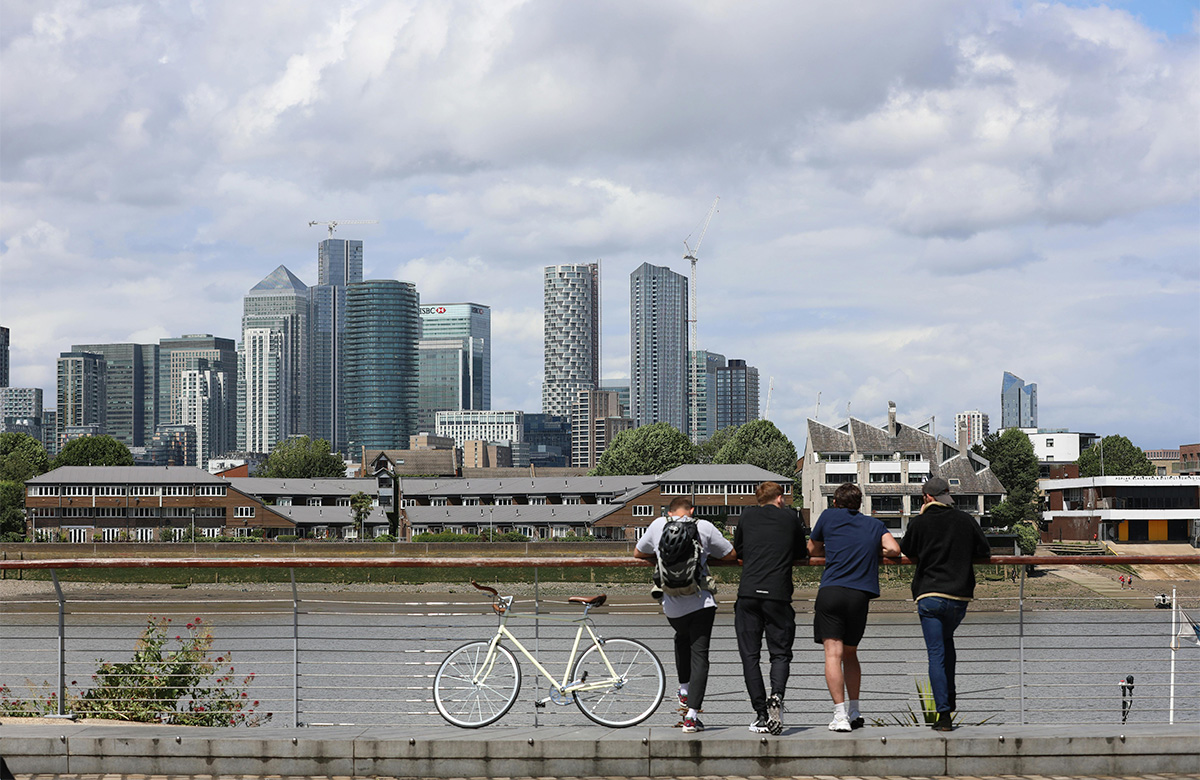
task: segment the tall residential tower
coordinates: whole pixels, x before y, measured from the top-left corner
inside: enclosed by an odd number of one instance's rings
[[[601,304],[600,299],[600,263],[547,266],[544,270],[544,374],[542,396],[542,413],[569,417],[580,391],[597,389],[600,378]]]
[[[1001,428],[1038,428],[1037,397],[1037,385],[1033,383],[1026,385],[1022,379],[1009,372],[1004,372],[1002,386],[1001,407]]]
[[[688,278],[665,267],[644,263],[630,274],[630,326],[631,346],[630,415],[638,426],[666,422],[681,432],[687,432],[688,402],[687,364],[688,348]]]

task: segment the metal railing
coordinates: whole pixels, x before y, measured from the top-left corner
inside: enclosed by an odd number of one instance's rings
[[[517,567],[531,568],[534,582],[519,587],[518,610],[564,613],[576,611],[566,596],[601,592],[602,584],[546,582],[563,567],[607,568],[640,565],[622,557],[570,557],[511,559],[473,557],[449,559],[242,558],[238,559],[102,559],[0,561],[0,570],[51,570],[50,582],[23,581],[20,593],[0,598],[0,681],[15,698],[53,698],[55,714],[69,716],[73,698],[87,688],[100,662],[128,662],[148,616],[171,617],[178,626],[199,618],[216,633],[211,655],[236,668],[236,679],[254,673],[244,692],[277,726],[442,724],[431,701],[431,679],[444,655],[462,642],[489,637],[496,621],[486,600],[459,586],[442,587],[439,594],[405,593],[380,585],[339,592],[318,584],[296,585],[295,570],[310,567],[395,569]],[[1013,566],[1020,579],[1015,596],[976,600],[956,635],[960,718],[966,723],[1200,722],[1200,647],[1169,648],[1178,632],[1174,610],[1155,607],[1155,595],[1120,590],[1120,596],[1027,594],[1026,566],[1197,563],[1186,556],[1045,556],[993,556],[988,563]],[[911,601],[876,600],[860,652],[864,673],[862,701],[867,719],[889,725],[922,719],[916,684],[927,673],[924,645]],[[78,568],[278,568],[290,572],[290,584],[275,588],[226,582],[222,593],[194,595],[160,588],[134,598],[97,595],[96,587],[61,582],[57,573]],[[703,715],[708,725],[742,725],[751,718],[732,630],[733,587],[724,592],[713,637],[709,689]],[[824,725],[831,707],[824,683],[822,649],[810,640],[812,597],[797,597],[797,633],[787,699],[788,725]],[[675,680],[672,633],[647,590],[623,585],[593,617],[602,636],[630,636],[650,644]],[[504,725],[583,725],[584,718],[574,707],[535,709],[545,684],[527,674],[525,687]],[[554,663],[568,651],[568,635],[554,627],[530,621],[515,632],[537,652]],[[647,724],[672,726],[678,718],[669,698]],[[1171,599],[1195,616],[1200,615],[1200,591]]]

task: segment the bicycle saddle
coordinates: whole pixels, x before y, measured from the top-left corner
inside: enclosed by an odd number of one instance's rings
[[[586,604],[593,607],[598,607],[604,604],[607,598],[607,594],[600,594],[592,597],[574,596],[568,598],[568,602],[575,603]]]

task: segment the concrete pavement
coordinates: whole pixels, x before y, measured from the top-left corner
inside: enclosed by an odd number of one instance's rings
[[[1009,775],[1089,776],[1200,775],[1200,725],[1056,726],[968,726],[943,735],[924,728],[868,727],[849,734],[833,734],[822,728],[794,728],[777,737],[750,734],[743,728],[713,728],[696,736],[661,727],[609,730],[598,727],[492,728],[470,731],[444,726],[413,728],[357,727],[236,729],[64,724],[0,727],[0,751],[10,772],[18,776],[48,774],[176,775],[439,778],[496,777],[554,777],[855,776],[964,776]]]

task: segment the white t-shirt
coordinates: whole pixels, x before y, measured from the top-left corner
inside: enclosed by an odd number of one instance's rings
[[[707,561],[709,557],[723,558],[733,550],[732,545],[711,522],[703,519],[696,519],[697,530],[701,545],[701,575],[708,575]],[[697,593],[685,596],[664,595],[662,601],[663,613],[670,618],[677,618],[701,609],[716,606],[716,600],[709,590],[701,589]],[[658,543],[667,521],[667,517],[659,517],[652,522],[638,541],[636,548],[640,553],[656,554]]]

